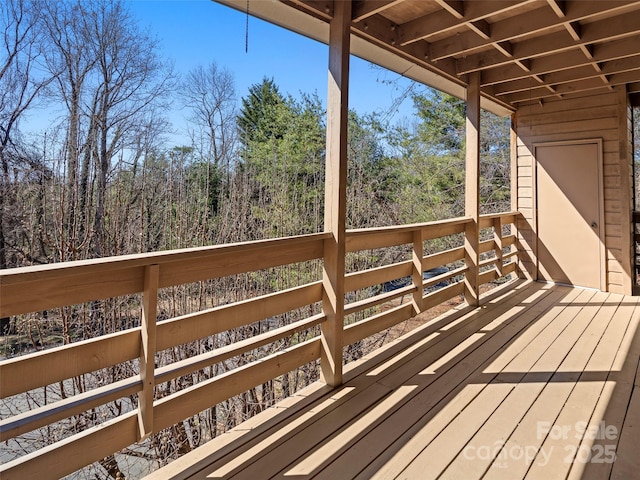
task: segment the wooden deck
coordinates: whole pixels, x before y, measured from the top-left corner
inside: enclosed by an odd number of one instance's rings
[[[349,479],[354,478],[450,479],[589,478],[638,478],[640,467],[640,375],[638,370],[640,353],[640,298],[537,283],[520,282],[489,297],[481,309],[450,312],[345,369],[345,385],[335,390],[316,384],[156,472],[148,478],[241,479],[291,478]]]

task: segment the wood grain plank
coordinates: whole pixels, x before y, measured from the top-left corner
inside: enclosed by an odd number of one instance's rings
[[[541,383],[550,377],[584,330],[585,326],[578,315],[585,310],[566,308],[555,308],[548,312],[554,318],[539,334],[521,349],[517,349],[514,356],[508,362],[504,359],[499,359],[483,371],[477,382],[472,382],[477,394],[462,409],[446,407],[412,439],[411,443],[422,447],[400,475],[411,479],[428,468],[428,473],[421,474],[424,479],[439,477],[453,460],[459,455],[463,455],[469,438],[474,437],[493,414],[501,416],[500,405],[512,394],[517,384],[524,379],[527,373],[542,372]],[[594,292],[584,292],[576,298],[577,302],[588,302]],[[409,458],[413,455],[405,445],[405,455]],[[593,311],[585,319],[587,324],[593,317]],[[481,381],[482,376],[488,376],[490,380]],[[445,475],[448,479],[461,477]],[[502,355],[507,356],[508,352],[504,351]],[[454,475],[461,473],[454,471]]]

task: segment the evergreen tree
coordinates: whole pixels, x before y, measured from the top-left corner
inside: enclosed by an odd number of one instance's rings
[[[260,84],[255,84],[250,87],[248,96],[242,98],[242,107],[237,119],[237,123],[241,142],[246,147],[252,142],[259,142],[274,138],[281,138],[283,134],[283,125],[278,120],[278,107],[285,103],[285,98],[281,95],[277,86],[273,78],[264,77]]]

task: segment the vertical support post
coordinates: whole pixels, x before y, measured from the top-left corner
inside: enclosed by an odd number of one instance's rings
[[[620,185],[621,211],[621,256],[619,260],[622,272],[622,289],[620,293],[627,295],[632,295],[635,275],[635,248],[634,233],[635,229],[633,216],[634,204],[633,191],[634,187],[633,170],[633,137],[632,112],[628,93],[625,84],[615,87],[618,106],[618,118]],[[608,284],[604,286],[607,291],[611,291]]]
[[[142,389],[138,395],[138,412],[139,440],[143,440],[149,437],[153,432],[153,407],[155,380],[154,382],[155,366],[156,337],[157,303],[159,276],[159,264],[145,266],[141,330],[140,373],[142,384]]]
[[[503,276],[503,241],[502,230],[503,226],[502,217],[498,217],[493,220],[494,238],[495,249],[496,263],[496,270],[499,278]]]
[[[347,138],[351,5],[352,1],[335,1],[334,6],[334,15],[330,23],[327,111],[327,132],[325,194],[325,230],[333,235],[325,241],[323,280],[323,311],[327,318],[321,328],[321,380],[332,387],[342,384],[344,307],[345,247],[347,162]]]
[[[511,211],[518,212],[518,199],[519,194],[518,169],[518,146],[517,123],[517,114],[513,113],[510,120],[510,183]],[[515,240],[514,249],[521,250],[519,238],[519,231],[520,223],[523,222],[519,213],[517,213],[511,228],[511,234],[515,236]],[[513,260],[516,264],[516,274],[518,278],[526,277],[520,264],[520,253]]]
[[[469,305],[475,306],[479,305],[479,200],[480,182],[479,178],[480,162],[480,72],[474,72],[469,75],[469,83],[467,89],[466,122],[465,207],[465,216],[470,217],[472,222],[467,223],[465,230],[465,260],[468,271],[466,272],[464,293],[465,299]]]
[[[424,253],[423,252],[423,244],[422,229],[420,228],[413,232],[413,241],[412,258],[413,262],[412,279],[413,285],[417,287],[416,291],[413,294],[413,305],[414,315],[417,315],[423,311],[423,268],[422,266]]]

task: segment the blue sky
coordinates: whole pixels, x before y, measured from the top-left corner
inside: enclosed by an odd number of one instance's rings
[[[164,55],[173,60],[176,72],[185,73],[199,65],[206,65],[213,61],[221,67],[227,68],[235,77],[238,98],[244,96],[252,84],[259,83],[264,76],[273,77],[281,92],[298,96],[299,92],[311,93],[315,91],[323,101],[326,97],[327,79],[327,46],[262,21],[250,16],[248,54],[245,50],[246,15],[242,13],[208,0],[129,0],[133,14],[140,19],[141,26],[147,26],[160,40]],[[351,68],[351,84],[358,87],[350,90],[350,107],[361,113],[384,112],[389,109],[398,92],[379,80],[398,79],[398,75],[372,68],[369,63],[352,57]],[[405,101],[399,114],[394,116],[393,121],[411,113],[411,102]],[[408,80],[401,79],[401,85],[408,85]]]

